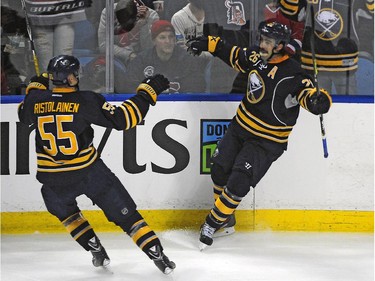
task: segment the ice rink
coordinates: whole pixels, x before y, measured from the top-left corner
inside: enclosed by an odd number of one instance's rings
[[[177,267],[171,275],[163,275],[146,256],[135,246],[130,238],[121,232],[111,233],[97,233],[111,260],[110,272],[91,265],[91,254],[85,251],[67,234],[2,235],[1,244],[1,281],[77,281],[84,280],[97,281],[101,280],[122,281],[157,281],[161,280],[198,281],[295,281],[374,281],[374,236],[370,234],[355,233],[257,232],[236,233],[231,236],[216,238],[213,245],[202,252],[198,250],[198,233],[193,231],[175,230],[158,233],[168,257],[176,263]]]

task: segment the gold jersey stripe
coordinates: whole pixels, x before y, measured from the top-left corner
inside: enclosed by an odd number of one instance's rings
[[[138,122],[136,123],[139,123],[143,118],[143,117],[139,108],[136,103],[135,103],[131,100],[127,100],[126,102],[132,105],[136,112],[138,117]]]
[[[309,88],[307,89],[305,89],[301,91],[297,97],[297,99],[300,104],[304,109],[308,110],[307,105],[307,98],[308,98],[310,94],[313,89]]]
[[[230,54],[230,63],[232,67],[233,68],[238,71],[245,73],[246,72],[239,64],[238,56],[240,49],[240,48],[235,46],[235,47],[232,48]]]
[[[275,142],[282,143],[287,143],[288,139],[281,139],[264,134],[257,132],[251,129],[248,125],[243,123],[242,120],[239,119],[237,115],[236,117],[236,121],[237,119],[238,124],[246,130],[257,136],[270,140]]]
[[[43,168],[39,166],[39,162],[37,161],[38,162],[38,166],[37,171],[40,172],[52,172],[50,173],[59,172],[64,172],[77,170],[85,168],[89,166],[95,161],[97,157],[97,153],[95,149],[95,153],[89,162],[84,163],[80,165],[73,166],[67,167],[62,167],[58,168],[54,167],[48,168]]]
[[[245,112],[247,116],[266,128],[268,128],[272,130],[276,130],[289,131],[293,129],[293,126],[279,126],[271,125],[261,120],[249,112],[246,108],[243,102],[243,100],[240,105],[240,106],[244,112]]]
[[[41,166],[60,167],[58,166],[67,165],[77,164],[80,163],[87,162],[92,156],[96,151],[92,146],[89,154],[70,160],[65,160],[51,161],[39,159],[41,158],[45,155],[43,154],[38,154],[37,157],[38,157],[37,164]]]
[[[44,158],[49,160],[55,163],[62,164],[64,164],[72,160],[56,160],[52,157],[46,154],[38,153],[37,152],[37,157],[40,158]],[[94,147],[91,146],[86,149],[83,150],[78,154],[81,155],[91,153],[94,148]],[[83,155],[85,156],[87,155]]]
[[[353,65],[355,66],[347,67],[337,67],[333,68],[325,67],[319,67],[318,65],[317,69],[320,71],[335,72],[340,72],[349,71],[353,70],[358,69],[358,65]],[[314,70],[314,68],[313,66],[305,65],[301,65],[302,68],[306,70]]]
[[[126,103],[123,103],[123,105],[126,109],[129,114],[131,122],[130,120],[130,128],[132,128],[137,125],[137,118],[134,110],[133,107]]]
[[[338,66],[348,66],[344,64],[344,60],[340,59],[341,60],[321,60],[317,59],[316,61],[318,66],[333,66],[331,67]],[[312,58],[302,57],[301,58],[301,62],[308,65],[313,65],[313,61]],[[349,65],[353,66],[358,63],[358,57],[354,58],[351,58],[351,64]]]
[[[315,54],[315,56],[318,60],[318,58],[325,59],[329,59],[333,60],[342,59],[346,58],[355,57],[359,55],[359,52],[353,52],[355,53],[341,54]],[[303,51],[302,49],[301,54],[303,56],[308,57],[312,57],[312,53],[307,51]]]
[[[237,112],[237,116],[242,120],[250,127],[260,132],[265,133],[276,136],[277,137],[288,137],[291,131],[280,132],[278,131],[266,129],[258,125],[245,115],[242,111],[238,110]]]
[[[119,106],[123,111],[125,119],[126,126],[125,129],[126,130],[130,129],[131,123],[129,113],[125,107],[124,108],[123,104]]]
[[[298,0],[291,0],[285,1],[287,0],[282,0],[280,1],[281,9],[282,11],[287,14],[292,15],[296,14],[298,10]],[[290,3],[287,3],[288,2]]]

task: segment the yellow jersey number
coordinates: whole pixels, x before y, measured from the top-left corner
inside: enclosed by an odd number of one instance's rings
[[[38,117],[38,127],[41,138],[45,141],[49,141],[49,147],[43,145],[43,147],[47,154],[54,156],[60,151],[63,155],[74,155],[78,150],[78,145],[77,138],[74,132],[70,131],[63,131],[63,123],[73,122],[73,115],[49,115],[47,116],[42,116]],[[53,133],[45,131],[45,124],[52,123],[56,124],[56,130],[57,134],[56,137]],[[63,139],[69,139],[70,146],[57,145],[57,141]]]

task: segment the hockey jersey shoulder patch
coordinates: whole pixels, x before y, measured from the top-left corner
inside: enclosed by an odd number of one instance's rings
[[[293,107],[299,105],[298,101],[295,95],[294,98],[290,93],[286,98],[284,102],[286,108],[288,109]]]

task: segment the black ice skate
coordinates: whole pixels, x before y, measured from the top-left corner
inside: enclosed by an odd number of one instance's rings
[[[148,250],[148,254],[152,259],[155,264],[158,268],[159,270],[165,274],[169,274],[173,271],[176,266],[174,262],[169,260],[169,259],[162,251],[159,245],[155,245]]]
[[[99,267],[101,266],[105,267],[109,265],[110,263],[110,259],[107,254],[104,248],[101,244],[99,240],[94,237],[88,241],[91,248],[90,252],[93,254],[92,262],[95,267]]]
[[[230,215],[224,222],[215,232],[213,236],[213,238],[215,238],[229,235],[234,233],[235,232],[235,228],[234,227],[236,223],[236,221],[234,213]]]
[[[200,231],[200,235],[199,239],[200,241],[199,248],[201,252],[204,249],[208,246],[212,245],[213,241],[213,234],[215,233],[216,229],[205,222],[201,227]]]

